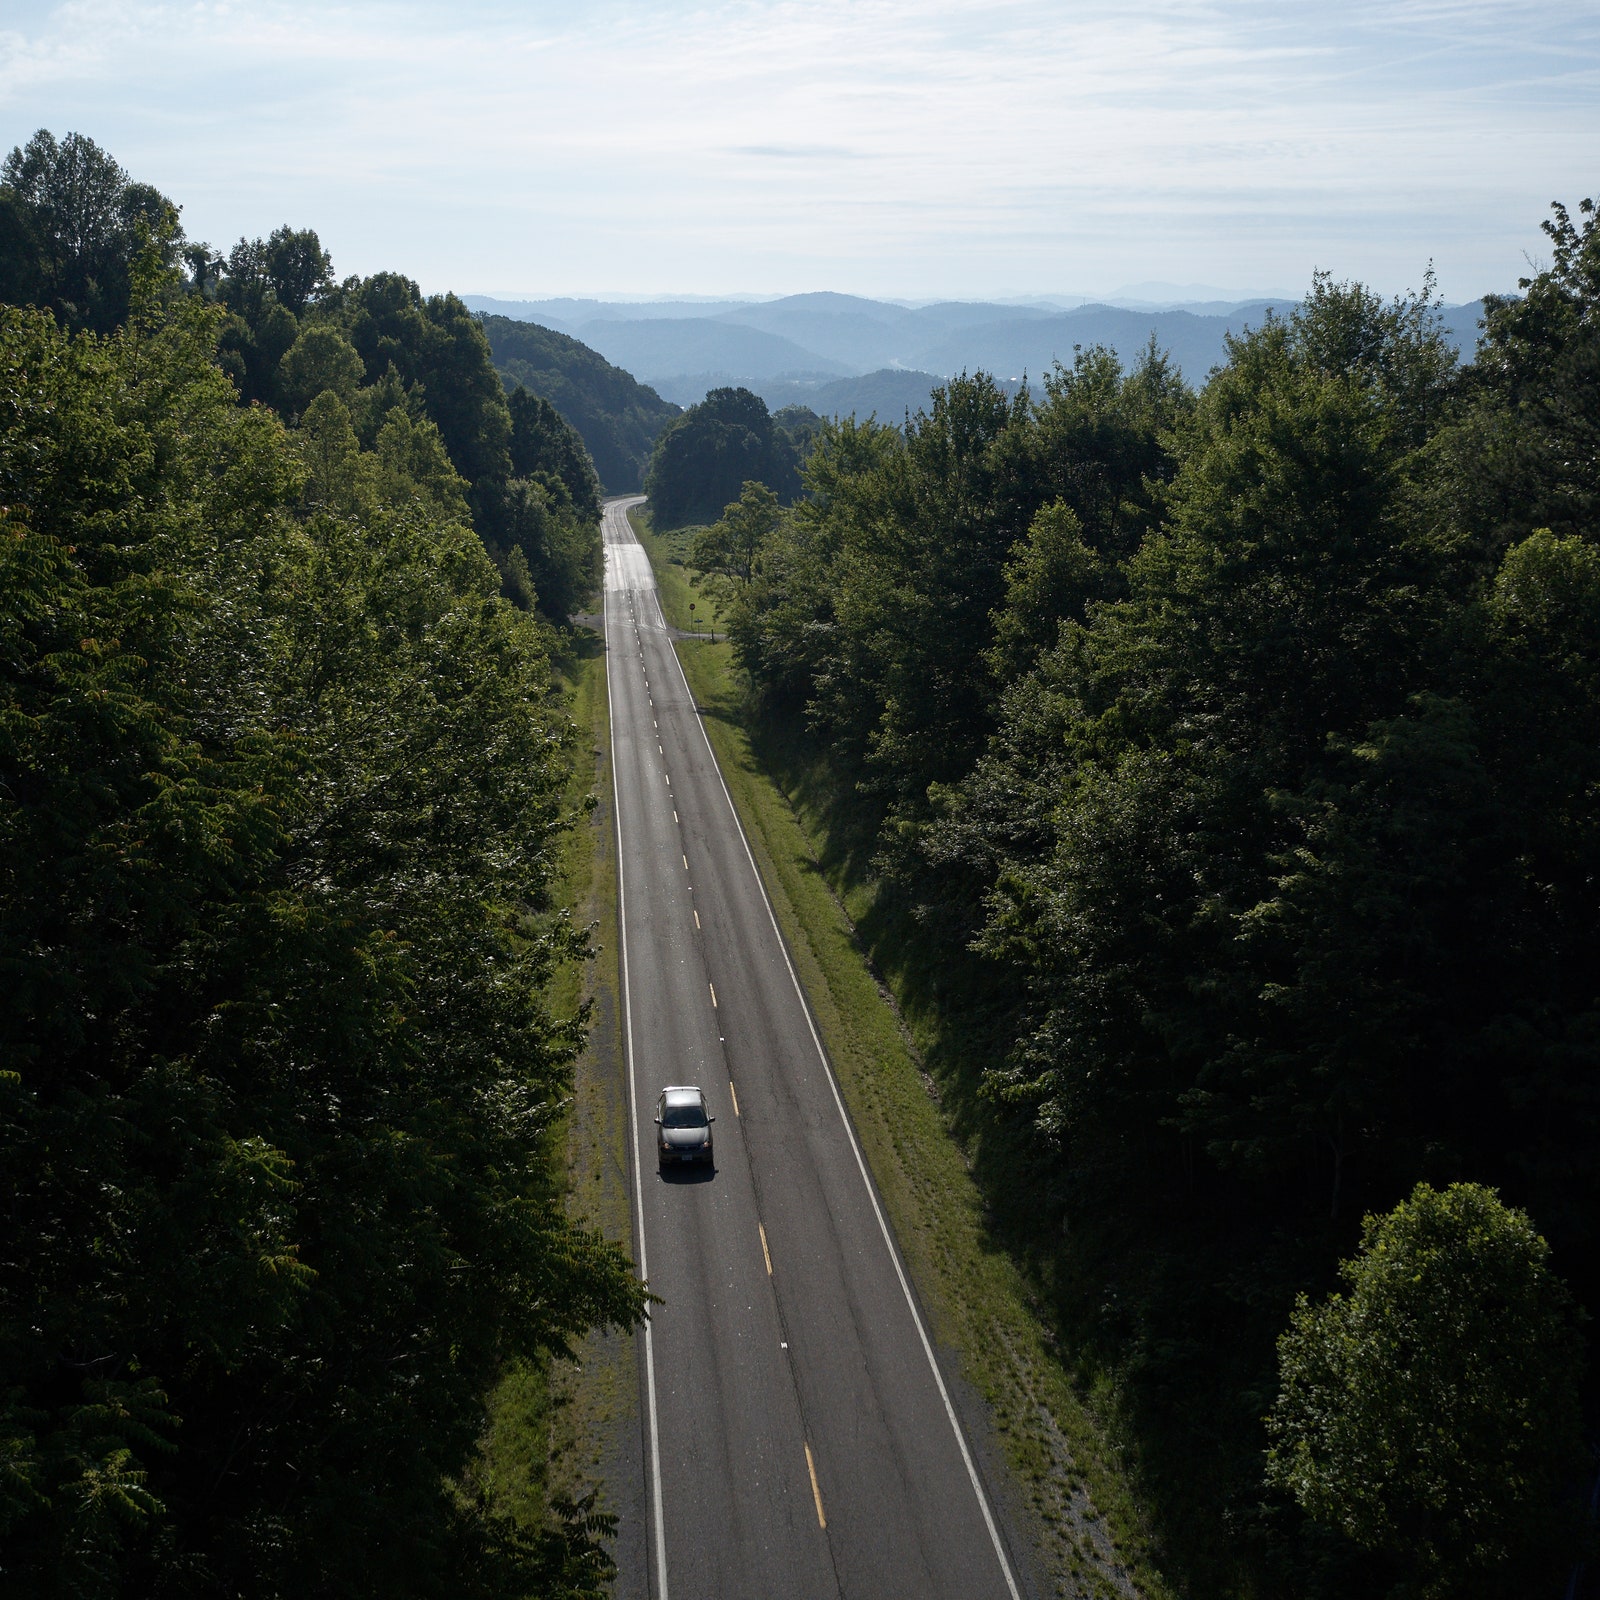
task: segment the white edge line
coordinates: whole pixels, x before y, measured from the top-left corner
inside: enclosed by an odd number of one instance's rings
[[[1012,1600],[1022,1600],[1000,1534],[897,1251],[846,1109],[830,1062],[825,1051],[744,830],[726,784],[673,641],[668,639],[669,651],[676,665],[735,824],[807,1023],[816,1052],[823,1067],[898,1280],[954,1434]]]
[[[639,1127],[628,969],[624,874],[611,670],[607,664],[608,729],[612,772],[614,832],[618,883],[618,928],[630,1118],[634,1131],[634,1183],[636,1207],[638,1263],[641,1280],[648,1282],[648,1273],[642,1190],[642,1159],[639,1147]],[[656,1388],[653,1359],[652,1326],[647,1313],[644,1328],[650,1446],[651,1494],[656,1548],[659,1600],[668,1600],[668,1594]],[[606,642],[609,656],[609,616],[606,612]],[[620,513],[626,527],[626,508]]]

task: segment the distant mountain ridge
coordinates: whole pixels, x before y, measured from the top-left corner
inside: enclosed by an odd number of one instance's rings
[[[656,376],[684,370],[684,358],[691,353],[698,370],[727,370],[749,377],[768,377],[790,371],[819,376],[847,376],[860,369],[779,334],[756,327],[720,319],[598,320],[584,325],[576,335],[611,362],[648,380]]]
[[[875,416],[879,422],[900,425],[906,416],[929,410],[933,390],[947,381],[941,376],[926,372],[887,367],[865,375],[833,380],[819,385],[775,379],[756,388],[773,410],[792,405],[802,405],[822,416],[855,416],[862,419]],[[1011,391],[1021,386],[1008,380],[1000,380],[1001,387]]]
[[[907,407],[920,410],[935,383],[962,371],[984,370],[1011,384],[1041,377],[1058,361],[1070,365],[1076,349],[1105,344],[1129,364],[1153,339],[1193,384],[1226,359],[1226,339],[1294,308],[1296,299],[1270,297],[1157,308],[1146,305],[947,302],[916,307],[822,291],[767,301],[707,301],[609,302],[579,299],[515,302],[465,296],[468,306],[498,313],[493,320],[557,327],[682,406],[696,403],[713,387],[738,384],[755,390],[772,404],[806,403],[815,409],[869,411],[897,420]],[[1475,349],[1482,302],[1442,310],[1446,332],[1465,354]]]

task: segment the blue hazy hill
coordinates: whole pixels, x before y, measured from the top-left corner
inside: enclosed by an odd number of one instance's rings
[[[958,372],[984,370],[1012,385],[1026,377],[1036,383],[1056,362],[1071,363],[1075,349],[1104,344],[1130,364],[1153,339],[1195,385],[1226,358],[1226,339],[1294,307],[1293,297],[1198,301],[1187,305],[961,302],[915,305],[823,292],[756,300],[676,298],[642,302],[570,298],[522,302],[468,295],[467,304],[496,318],[546,326],[577,340],[677,405],[696,404],[713,386],[747,386],[776,406],[799,403],[826,414],[874,414],[889,421],[923,408],[936,383]],[[1483,304],[1478,301],[1441,310],[1444,327],[1465,357],[1475,349]]]

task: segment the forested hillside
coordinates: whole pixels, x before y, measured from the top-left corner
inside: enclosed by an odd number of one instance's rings
[[[1580,1483],[1573,1306],[1600,1309],[1600,906],[1600,479],[1592,439],[1600,404],[1600,232],[1589,204],[1549,224],[1554,264],[1487,308],[1486,342],[1465,369],[1426,297],[1386,303],[1357,286],[1319,280],[1296,313],[1229,342],[1226,365],[1196,391],[1155,353],[1128,369],[1096,349],[1012,398],[982,374],[950,381],[909,425],[825,423],[793,511],[731,506],[721,529],[758,528],[754,558],[717,564],[761,734],[794,783],[827,803],[830,871],[844,884],[877,884],[861,936],[931,1040],[930,1067],[972,1155],[999,1234],[1029,1267],[1066,1351],[1134,1463],[1180,1591],[1195,1595],[1553,1595],[1569,1560]]]
[[[641,485],[652,446],[664,427],[680,412],[678,408],[574,338],[541,326],[496,315],[481,318],[494,362],[508,386],[524,385],[531,393],[551,402],[582,436],[605,488],[612,493],[636,491]]]
[[[129,307],[131,265],[145,239],[166,268],[182,271],[188,289],[222,309],[218,359],[244,401],[273,407],[290,426],[347,428],[364,451],[374,450],[384,427],[423,429],[430,443],[386,449],[442,447],[475,526],[516,600],[561,621],[599,580],[600,553],[594,471],[577,436],[547,447],[513,437],[515,421],[534,426],[536,412],[510,410],[478,321],[454,295],[423,296],[412,281],[393,272],[335,282],[331,262],[314,232],[280,228],[267,239],[241,240],[225,255],[184,237],[175,205],[135,181],[90,140],[41,134],[9,157],[0,176],[0,302],[49,307],[64,325],[103,332],[120,325]],[[559,414],[537,412],[538,429],[573,434]]]
[[[548,406],[503,393],[475,319],[394,274],[336,284],[314,234],[283,229],[222,256],[183,239],[175,209],[83,138],[39,135],[4,164],[0,218],[0,614],[0,1170],[5,1174],[0,1286],[0,1591],[21,1596],[516,1596],[600,1592],[608,1564],[583,1506],[517,1520],[477,1488],[473,1467],[490,1389],[515,1363],[539,1363],[594,1326],[636,1321],[642,1293],[622,1252],[567,1219],[557,1126],[587,1021],[548,1004],[551,975],[584,951],[553,886],[573,732],[551,677],[552,630],[525,606],[592,583],[597,487],[580,445]]]

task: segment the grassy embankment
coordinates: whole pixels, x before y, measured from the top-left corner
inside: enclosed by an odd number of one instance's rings
[[[572,908],[573,920],[592,929],[593,960],[561,968],[548,995],[553,1012],[567,1016],[588,999],[595,1009],[590,1044],[576,1066],[573,1097],[550,1137],[565,1150],[568,1205],[573,1214],[631,1250],[625,1114],[616,1031],[615,877],[608,767],[609,732],[604,651],[600,638],[580,628],[564,638],[553,659],[555,681],[576,727],[565,805],[575,824],[562,836],[556,903]],[[592,1335],[580,1352],[580,1363],[518,1365],[508,1372],[491,1397],[476,1477],[496,1509],[528,1529],[543,1526],[552,1495],[580,1498],[600,1485],[596,1509],[609,1509],[603,1484],[621,1431],[634,1417],[635,1385],[631,1335]]]
[[[996,1241],[986,1200],[973,1176],[977,1122],[960,1114],[965,1087],[928,1066],[950,1060],[938,1047],[941,1011],[915,1002],[928,986],[909,945],[902,963],[872,962],[857,928],[872,917],[874,887],[829,852],[821,805],[812,802],[794,747],[750,727],[729,644],[684,639],[678,651],[818,1021],[878,1186],[940,1343],[957,1353],[962,1373],[990,1405],[1005,1456],[1039,1529],[1045,1570],[1064,1594],[1167,1596],[1149,1523],[1094,1412],[1110,1397],[1070,1378],[1038,1307],[1038,1288]],[[631,514],[653,563],[668,623],[686,629],[692,597],[699,619],[715,613],[708,596],[692,587],[685,565],[688,534],[653,535],[647,515]]]

